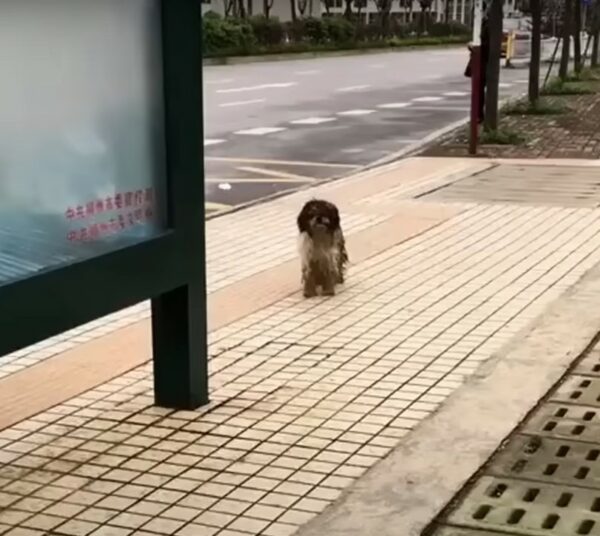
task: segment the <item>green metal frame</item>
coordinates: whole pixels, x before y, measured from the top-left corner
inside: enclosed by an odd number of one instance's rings
[[[0,356],[9,353],[97,318],[147,299],[152,298],[152,319],[155,398],[158,405],[180,409],[192,409],[208,402],[204,212],[201,22],[201,4],[196,0],[161,0],[164,69],[165,129],[167,164],[167,231],[144,242],[76,263],[47,270],[30,277],[0,286]]]

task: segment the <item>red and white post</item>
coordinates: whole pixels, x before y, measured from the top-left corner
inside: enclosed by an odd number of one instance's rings
[[[483,4],[483,0],[475,0],[474,5],[473,28],[473,36],[471,46],[471,103],[470,126],[469,154],[473,155],[477,154],[478,132],[478,124],[479,106],[482,95],[480,94],[481,64],[481,31]]]

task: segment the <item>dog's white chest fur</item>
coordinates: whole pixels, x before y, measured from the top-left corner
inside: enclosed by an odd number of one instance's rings
[[[316,263],[325,266],[335,266],[336,254],[337,249],[332,241],[323,239],[313,239],[308,233],[304,232],[299,235],[299,253],[303,270],[309,268],[310,263]]]

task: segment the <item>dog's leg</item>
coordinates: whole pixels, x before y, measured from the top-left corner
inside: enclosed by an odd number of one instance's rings
[[[345,279],[345,266],[348,261],[348,257],[347,252],[345,245],[345,240],[341,229],[336,230],[335,242],[337,253],[336,257],[337,279],[337,284],[343,284]]]
[[[308,267],[303,270],[303,293],[304,297],[309,298],[313,297],[317,295],[317,286],[314,272]]]
[[[334,278],[327,278],[325,282],[322,287],[324,296],[334,296],[335,294],[335,283],[333,279]]]

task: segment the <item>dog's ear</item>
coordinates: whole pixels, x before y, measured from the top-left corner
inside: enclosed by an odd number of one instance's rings
[[[308,203],[306,203],[299,214],[297,219],[297,223],[298,229],[300,233],[309,232],[310,228],[309,222],[310,218],[308,208]]]
[[[328,214],[331,224],[330,223],[332,230],[337,230],[340,226],[340,218],[339,211],[336,205],[328,202]]]

